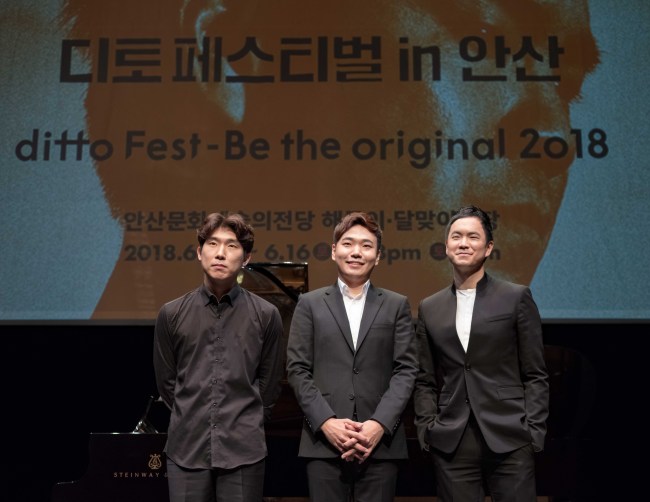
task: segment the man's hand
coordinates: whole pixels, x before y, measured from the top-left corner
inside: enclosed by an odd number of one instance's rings
[[[320,429],[326,436],[327,440],[341,452],[346,452],[353,448],[361,440],[367,441],[367,438],[359,432],[362,428],[362,424],[346,418],[340,419],[334,418],[330,418],[323,423]]]
[[[360,463],[364,462],[370,455],[383,436],[384,434],[384,428],[380,423],[374,420],[369,420],[360,424],[361,426],[355,433],[354,437],[358,440],[348,449],[342,454],[341,458],[347,461],[357,460]]]

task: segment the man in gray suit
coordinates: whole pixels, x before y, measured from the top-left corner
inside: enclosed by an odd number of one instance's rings
[[[288,379],[305,416],[299,451],[299,455],[306,458],[310,497],[313,502],[389,502],[394,500],[398,466],[397,461],[408,457],[404,428],[401,422],[401,415],[411,395],[417,371],[417,359],[413,323],[407,298],[396,293],[374,287],[369,280],[374,267],[379,263],[382,231],[367,213],[355,212],[345,216],[335,227],[332,257],[338,268],[338,283],[301,295],[294,313],[288,342],[287,361]]]
[[[446,252],[453,269],[453,284],[422,301],[419,307],[417,330],[420,365],[414,396],[417,429],[421,445],[433,455],[439,501],[469,502],[484,501],[486,485],[494,502],[535,502],[536,494],[533,452],[543,450],[548,410],[548,377],[545,365],[540,317],[529,288],[493,278],[485,272],[484,265],[494,246],[491,221],[488,215],[476,206],[461,208],[446,228]]]

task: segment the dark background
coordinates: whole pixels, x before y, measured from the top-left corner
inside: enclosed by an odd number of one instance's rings
[[[47,502],[54,483],[81,479],[88,466],[88,435],[93,432],[131,432],[143,414],[150,394],[157,396],[152,367],[153,325],[94,325],[90,324],[6,325],[2,328],[2,431],[0,500],[6,502]],[[644,415],[647,401],[645,343],[649,325],[645,323],[588,322],[548,323],[544,323],[544,342],[553,360],[549,362],[552,403],[547,450],[538,457],[538,493],[555,497],[557,501],[617,500],[642,500],[636,489],[641,480],[645,440]],[[268,484],[273,496],[302,496],[305,488],[300,462],[296,458],[298,429],[294,437],[272,436],[269,443],[273,478]],[[401,475],[397,494],[419,496],[435,494],[428,463],[412,441],[410,465]],[[282,407],[293,406],[292,396],[285,392]],[[291,470],[286,477],[278,469]]]

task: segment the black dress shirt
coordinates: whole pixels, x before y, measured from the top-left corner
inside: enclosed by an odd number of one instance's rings
[[[166,455],[178,465],[187,468],[232,468],[257,462],[267,455],[264,424],[280,391],[279,383],[283,373],[282,350],[283,325],[278,309],[272,304],[237,285],[219,301],[204,285],[183,296],[164,305],[159,312],[156,322],[154,340],[154,365],[157,387],[162,399],[171,410]]]

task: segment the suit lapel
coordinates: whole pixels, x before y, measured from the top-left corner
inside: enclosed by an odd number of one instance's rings
[[[325,291],[324,300],[339,327],[342,334],[351,351],[354,352],[354,347],[349,322],[341,293],[337,285],[333,285]]]
[[[446,298],[447,305],[445,309],[446,315],[448,316],[447,321],[447,325],[450,326],[450,334],[452,338],[452,342],[455,353],[456,351],[463,361],[467,355],[460,340],[456,326],[457,300],[453,287],[450,287],[449,294]],[[471,341],[471,326],[470,328],[470,343]],[[468,342],[468,351],[470,345]]]
[[[360,326],[357,342],[357,351],[360,348],[370,328],[374,321],[385,298],[382,292],[376,289],[370,284],[367,294]]]

